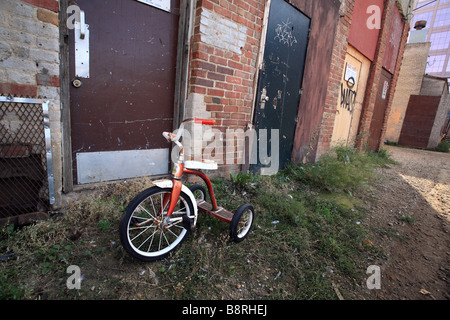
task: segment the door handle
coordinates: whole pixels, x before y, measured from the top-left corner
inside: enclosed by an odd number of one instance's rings
[[[90,35],[89,26],[85,22],[85,12],[81,10],[80,13],[80,17],[79,21],[75,21],[75,76],[81,78],[90,78],[90,65],[89,61],[90,57],[89,42]]]
[[[85,13],[82,9],[80,12],[80,39],[84,39],[86,34],[85,14]]]

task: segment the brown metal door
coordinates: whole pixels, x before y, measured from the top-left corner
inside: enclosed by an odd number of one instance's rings
[[[380,148],[380,141],[383,123],[388,102],[391,81],[392,75],[388,72],[382,68],[382,71],[379,84],[379,88],[374,108],[369,132],[368,145],[369,150],[376,151]]]
[[[421,148],[427,148],[433,126],[436,116],[437,110],[439,106],[441,97],[439,96],[429,96],[411,95],[406,112],[400,136],[398,141],[400,145]]]
[[[85,21],[89,31],[88,51],[89,77],[80,77],[76,69],[75,41],[79,35],[72,30],[69,38],[70,60],[70,78],[74,81],[70,89],[71,111],[71,130],[74,183],[85,183],[150,174],[160,174],[168,171],[168,145],[160,133],[172,130],[179,9],[179,0],[170,0],[170,12],[166,11],[136,0],[78,0],[77,4],[84,13]]]

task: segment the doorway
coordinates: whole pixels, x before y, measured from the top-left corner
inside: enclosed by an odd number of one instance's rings
[[[109,1],[105,0],[78,0],[77,4],[84,14],[84,18],[79,21],[86,24],[69,32],[69,55],[70,105],[73,183],[80,184],[142,176],[166,174],[169,169],[169,146],[160,133],[173,129],[178,30],[180,10],[180,0],[161,1],[166,3],[165,7],[156,7],[148,1],[126,0]]]
[[[259,73],[257,101],[255,108],[254,125],[258,138],[259,162],[251,166],[251,171],[258,174],[264,174],[269,170],[268,174],[275,173],[289,163],[291,159],[295,130],[298,121],[297,116],[300,100],[310,23],[310,19],[296,8],[283,0],[271,0],[263,62],[263,66]],[[267,144],[267,155],[261,154],[261,144]]]

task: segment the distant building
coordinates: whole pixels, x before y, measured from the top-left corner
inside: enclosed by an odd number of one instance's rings
[[[413,14],[414,14],[411,24],[411,28],[413,28],[416,22],[423,20],[427,22],[426,27],[422,30],[418,30],[411,32],[409,42],[415,42],[415,40],[421,33],[425,35],[426,38],[419,41],[420,42],[431,42],[431,46],[428,59],[425,73],[434,76],[445,78],[450,78],[450,20],[450,0],[416,0],[415,2]]]

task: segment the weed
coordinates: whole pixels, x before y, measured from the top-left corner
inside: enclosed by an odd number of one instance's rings
[[[438,145],[435,149],[435,151],[442,152],[446,153],[449,152],[450,148],[450,143],[446,141],[443,141],[438,144]]]
[[[405,222],[409,224],[414,224],[416,220],[416,219],[411,217],[409,214],[409,213],[406,214],[398,218],[398,220]]]
[[[230,180],[233,187],[238,189],[241,190],[248,190],[252,188],[258,180],[258,176],[253,175],[251,172],[243,173],[240,172],[234,175],[230,172]]]
[[[111,222],[107,219],[102,219],[104,220],[99,221],[97,225],[99,229],[99,230],[103,231],[107,231],[109,230],[111,226]]]

